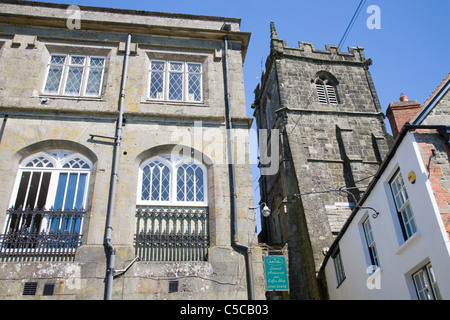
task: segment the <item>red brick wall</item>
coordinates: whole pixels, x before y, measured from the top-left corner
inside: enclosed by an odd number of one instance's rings
[[[441,217],[449,238],[450,240],[450,191],[446,186],[450,186],[450,167],[449,163],[450,155],[450,150],[444,143],[443,139],[436,134],[427,134],[416,132],[415,135],[420,151],[425,168],[438,206],[440,211]],[[435,150],[435,155],[433,155],[433,150]]]

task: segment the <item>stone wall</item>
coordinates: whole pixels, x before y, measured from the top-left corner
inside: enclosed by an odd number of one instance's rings
[[[348,216],[387,152],[392,139],[386,132],[383,115],[368,67],[371,63],[365,58],[363,48],[349,48],[349,52],[341,52],[339,47],[327,45],[325,50],[319,50],[309,43],[299,42],[299,47],[287,47],[285,40],[279,39],[272,25],[271,53],[266,63],[266,69],[255,92],[255,116],[259,128],[272,128],[271,139],[277,139],[273,129],[278,129],[280,134],[280,169],[276,175],[261,176],[261,198],[271,206],[276,198],[282,198],[285,204],[285,212],[280,218],[284,226],[283,234],[289,249],[290,297],[296,299],[318,299],[324,295],[316,280],[316,274],[326,251],[346,220]],[[317,80],[328,78],[334,86],[338,103],[320,103],[316,87]],[[275,237],[274,231],[279,221],[263,218],[263,230],[261,238],[269,241]],[[349,188],[347,192],[337,192],[341,188]]]
[[[248,132],[251,121],[246,115],[242,65],[250,34],[239,32],[239,19],[152,13],[137,11],[81,7],[82,27],[78,30],[65,27],[65,6],[34,3],[16,4],[9,2],[1,5],[4,14],[0,19],[0,109],[5,124],[0,146],[0,212],[4,212],[0,227],[3,233],[6,220],[5,215],[15,196],[13,192],[19,164],[26,157],[42,150],[65,149],[79,153],[93,162],[82,245],[78,250],[73,262],[29,261],[1,262],[0,268],[1,299],[103,299],[106,268],[106,256],[103,244],[112,164],[113,146],[118,109],[126,35],[132,33],[132,50],[129,61],[124,103],[125,124],[122,129],[117,180],[117,193],[112,221],[112,243],[117,247],[115,269],[120,271],[135,259],[134,243],[138,172],[140,164],[151,156],[172,151],[175,146],[183,146],[199,161],[207,166],[210,244],[207,261],[189,262],[160,262],[136,261],[113,281],[113,299],[247,299],[245,254],[231,246],[230,199],[226,143],[223,53],[223,37],[228,32],[220,30],[224,22],[231,24],[228,62],[232,117],[236,135],[243,137],[244,145],[235,145],[236,159],[249,159]],[[43,90],[50,53],[102,55],[107,57],[102,93],[100,97],[75,97],[43,94]],[[149,62],[151,58],[182,60],[201,62],[203,67],[203,101],[198,103],[172,103],[165,101],[153,101],[148,98]],[[265,288],[261,251],[257,244],[253,203],[251,169],[248,160],[236,164],[238,240],[252,248],[256,299],[263,299]],[[36,296],[22,296],[24,282],[38,281]],[[42,289],[47,282],[55,285],[54,296],[42,296]],[[169,293],[169,281],[179,281],[178,291]]]

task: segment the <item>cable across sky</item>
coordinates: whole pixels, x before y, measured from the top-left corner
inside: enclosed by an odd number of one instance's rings
[[[365,2],[365,0],[361,0],[356,10],[343,35],[338,45],[341,48],[344,43],[345,43],[346,39],[352,28],[358,16],[362,9]]]

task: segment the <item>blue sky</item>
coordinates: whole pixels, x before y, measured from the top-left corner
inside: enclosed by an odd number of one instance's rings
[[[390,102],[399,100],[400,93],[406,93],[410,100],[417,100],[422,104],[450,71],[450,37],[450,0],[434,0],[430,1],[418,0],[366,0],[340,51],[347,51],[347,46],[361,46],[365,48],[365,56],[374,60],[370,69],[384,113]],[[242,18],[241,30],[252,34],[244,66],[244,78],[246,90],[246,104],[248,116],[252,116],[251,106],[254,96],[253,92],[260,80],[261,68],[269,52],[270,38],[270,21],[275,22],[278,37],[286,40],[289,46],[298,46],[298,41],[313,42],[317,49],[324,49],[326,44],[338,45],[361,0],[325,0],[319,1],[287,0],[229,0],[225,1],[197,0],[193,1],[179,0],[134,0],[130,1],[108,0],[46,0],[50,2],[105,7],[217,16]],[[379,6],[381,15],[380,29],[367,29],[366,21],[372,14],[365,11],[372,5]],[[258,170],[253,169],[254,178],[255,202],[259,202],[259,191],[257,185]]]

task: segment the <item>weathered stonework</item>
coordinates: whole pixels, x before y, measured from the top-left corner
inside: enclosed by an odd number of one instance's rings
[[[260,180],[261,200],[269,205],[273,211],[283,202],[284,209],[268,218],[263,218],[261,239],[269,243],[287,243],[289,249],[290,299],[317,299],[327,297],[315,278],[324,254],[341,228],[358,199],[387,152],[392,138],[387,134],[384,124],[384,118],[368,68],[370,62],[365,58],[363,47],[349,48],[349,52],[341,52],[339,47],[327,45],[325,50],[318,50],[310,43],[299,42],[299,48],[288,47],[284,40],[278,38],[272,24],[271,51],[266,63],[266,69],[255,92],[254,114],[259,128],[267,128],[272,131],[269,139],[277,139],[280,145],[279,172],[273,175],[262,175]],[[317,86],[325,81],[332,84],[336,102],[324,103],[320,101]]]
[[[228,166],[226,155],[223,37],[228,36],[228,56],[231,112],[235,134],[246,137],[252,120],[246,115],[242,65],[251,34],[239,31],[240,19],[171,14],[90,7],[81,7],[81,29],[68,29],[66,6],[33,2],[18,3],[8,1],[1,4],[0,32],[0,111],[4,118],[0,149],[0,213],[0,228],[3,234],[6,226],[6,212],[15,198],[14,187],[20,162],[25,158],[40,151],[62,149],[77,152],[93,163],[82,242],[73,262],[0,262],[0,299],[103,299],[106,264],[104,241],[106,215],[111,174],[113,144],[110,138],[115,136],[126,35],[132,35],[124,103],[125,124],[122,128],[116,198],[113,217],[112,242],[116,247],[116,270],[124,269],[135,258],[136,206],[139,166],[150,157],[171,151],[176,146],[183,146],[192,151],[192,156],[205,165],[207,172],[210,245],[206,261],[172,262],[135,261],[125,273],[114,279],[112,299],[247,299],[245,254],[232,246]],[[51,53],[98,55],[107,56],[101,96],[97,97],[75,97],[43,93]],[[185,60],[202,63],[203,100],[198,103],[155,101],[148,98],[150,59]],[[263,300],[265,291],[262,255],[256,238],[253,204],[251,169],[249,161],[236,163],[238,240],[252,249],[255,297]],[[36,296],[22,296],[23,284],[28,281],[38,282]],[[54,296],[41,296],[45,283],[55,283]],[[235,146],[236,157],[249,158],[249,147]],[[178,292],[168,292],[168,280],[179,280]],[[220,30],[224,23],[231,25],[229,31]]]

